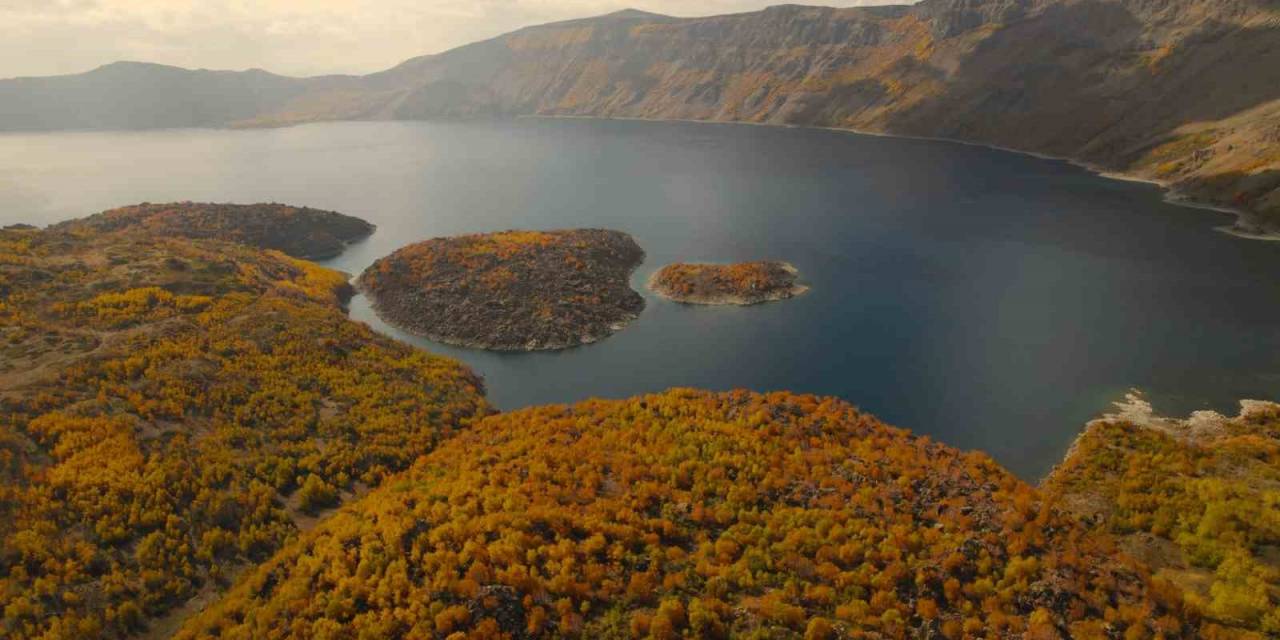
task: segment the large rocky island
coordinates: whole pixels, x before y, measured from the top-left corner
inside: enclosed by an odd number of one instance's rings
[[[68,222],[58,226],[64,230],[77,229],[95,232],[137,231],[157,237],[175,237],[228,241],[260,248],[277,250],[297,258],[320,260],[335,257],[349,244],[371,235],[376,226],[361,219],[335,212],[273,203],[251,204],[247,205],[182,202],[165,204],[146,203],[109,210],[83,219]]]
[[[645,253],[628,234],[610,230],[588,229],[551,231],[512,231],[434,239],[407,246],[374,263],[359,277],[358,288],[370,296],[379,315],[392,324],[435,341],[448,344],[501,351],[557,350],[595,342],[621,329],[644,309],[643,298],[628,285],[631,273],[642,261]]]
[[[652,275],[648,283],[649,289],[662,296],[682,303],[716,305],[750,305],[793,298],[808,291],[808,287],[798,283],[798,270],[787,262],[755,261],[730,264],[701,264],[675,263],[664,267]]]

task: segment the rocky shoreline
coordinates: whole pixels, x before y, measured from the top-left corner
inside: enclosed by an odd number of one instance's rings
[[[435,342],[474,349],[516,352],[560,350],[597,342],[620,330],[639,316],[644,307],[643,297],[629,287],[630,276],[643,260],[644,252],[628,234],[610,230],[586,229],[542,232],[512,231],[434,239],[404,247],[370,266],[356,282],[357,289],[369,297],[375,312],[390,325]]]
[[[454,347],[487,351],[510,352],[559,351],[596,343],[625,328],[631,322],[640,317],[640,313],[630,314],[621,318],[618,322],[610,326],[610,332],[602,335],[583,335],[576,339],[554,340],[544,342],[531,340],[523,345],[513,346],[505,341],[464,338],[445,333],[437,333],[414,327],[391,318],[370,291],[359,285],[359,278],[353,285],[354,292],[369,298],[373,310],[381,319],[390,325],[431,342]]]
[[[810,287],[798,283],[799,271],[790,262],[760,261],[725,265],[676,263],[663,267],[650,276],[646,287],[661,297],[685,304],[746,306],[790,299],[808,292]]]

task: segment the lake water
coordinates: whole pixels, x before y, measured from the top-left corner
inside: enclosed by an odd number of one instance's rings
[[[812,292],[792,301],[748,308],[688,307],[646,295],[648,307],[640,319],[602,343],[563,352],[504,355],[441,346],[405,335],[380,323],[361,297],[353,302],[352,317],[428,349],[460,358],[485,375],[493,402],[504,409],[597,396],[620,397],[678,386],[800,391],[840,396],[888,421],[959,447],[984,450],[1027,479],[1037,479],[1057,462],[1082,425],[1134,386],[1146,391],[1159,410],[1178,414],[1207,407],[1234,413],[1238,397],[1275,398],[1280,380],[1280,243],[1248,241],[1212,231],[1228,217],[1166,204],[1153,186],[1106,180],[1064,163],[949,143],[862,136],[828,131],[677,123],[523,120],[497,123],[334,123],[275,130],[0,135],[0,223],[47,223],[139,201],[276,201],[338,210],[376,222],[379,232],[329,264],[352,273],[404,244],[436,236],[514,228],[607,227],[632,233],[649,255],[633,279],[637,290],[654,270],[671,261],[787,260],[799,267]]]

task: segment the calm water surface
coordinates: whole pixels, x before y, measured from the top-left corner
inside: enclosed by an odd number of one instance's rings
[[[1147,391],[1159,410],[1181,413],[1204,407],[1233,412],[1240,397],[1275,398],[1280,380],[1280,244],[1248,241],[1217,233],[1223,215],[1166,205],[1155,187],[1105,180],[1066,164],[948,143],[859,136],[825,131],[669,123],[529,120],[499,123],[338,123],[278,130],[0,135],[0,222],[47,223],[139,201],[278,201],[338,210],[376,222],[380,230],[329,265],[354,273],[403,244],[435,236],[513,228],[609,227],[632,233],[649,254],[633,285],[669,261],[787,260],[798,266],[813,291],[794,301],[749,308],[686,307],[649,296],[646,313],[620,334],[595,345],[558,353],[503,355],[447,347],[407,336],[379,322],[362,298],[354,301],[351,315],[397,337],[462,359],[486,376],[492,400],[502,408],[649,392],[676,386],[791,390],[841,396],[889,421],[960,447],[983,449],[1029,480],[1039,477],[1057,461],[1082,425],[1133,386]]]

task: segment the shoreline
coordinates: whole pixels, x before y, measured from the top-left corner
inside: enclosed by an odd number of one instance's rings
[[[1036,485],[1042,487],[1051,482],[1078,454],[1082,441],[1095,430],[1112,423],[1121,422],[1167,435],[1189,445],[1203,446],[1226,434],[1223,424],[1247,420],[1254,416],[1280,406],[1273,401],[1249,399],[1238,400],[1238,412],[1234,415],[1225,414],[1215,410],[1197,410],[1184,417],[1169,416],[1155,409],[1141,389],[1132,388],[1127,391],[1122,399],[1111,401],[1111,412],[1105,411],[1087,422],[1069,445],[1062,457]]]
[[[304,256],[293,256],[299,259],[316,263],[328,262],[336,259],[346,252],[351,247],[365,241],[372,237],[378,230],[378,225],[365,221],[369,226],[368,231],[362,235],[346,239],[339,239],[341,243],[341,247],[332,255],[326,254],[315,254]]]
[[[1196,201],[1179,192],[1170,181],[1116,171],[1084,160],[975,141],[944,137],[901,134],[872,130],[842,127],[725,120],[705,120],[677,118],[616,117],[575,115],[531,114],[515,116],[516,119],[579,120],[656,122],[747,126],[792,129],[807,129],[873,137],[948,143],[1015,154],[1042,160],[1066,163],[1105,179],[1155,186],[1162,190],[1162,201],[1173,206],[1212,211],[1237,217],[1236,225],[1212,227],[1213,231],[1249,240],[1264,241],[1280,241],[1280,230],[1256,233],[1245,230],[1239,226],[1257,217],[1257,213],[1232,207]]]
[[[400,323],[389,317],[383,312],[377,298],[361,285],[357,276],[348,283],[354,293],[352,300],[357,295],[368,301],[370,309],[376,318],[387,325],[410,336],[450,347],[476,350],[502,354],[529,354],[543,352],[558,352],[594,344],[610,337],[623,330],[642,315],[643,311],[622,319],[610,325],[610,332],[599,336],[585,336],[583,340],[567,343],[543,344],[533,347],[510,348],[479,341],[462,339],[448,336],[423,332]],[[418,349],[423,348],[418,345],[411,345]],[[389,337],[402,341],[393,335]],[[350,319],[350,310],[347,315]]]
[[[1105,179],[1150,185],[1161,189],[1164,202],[1174,206],[1212,211],[1237,217],[1236,225],[1211,227],[1213,231],[1243,239],[1259,241],[1280,241],[1280,229],[1257,232],[1246,230],[1254,226],[1245,224],[1257,217],[1258,213],[1224,205],[1197,201],[1179,192],[1170,181],[1117,171],[1084,160],[994,144],[948,137],[915,135],[846,127],[724,120],[681,118],[657,118],[633,116],[603,116],[560,114],[518,114],[486,119],[495,121],[528,119],[622,121],[724,125],[816,130],[875,137],[948,143],[1016,154],[1037,159],[1066,163]],[[71,133],[134,133],[196,131],[248,131],[291,128],[313,125],[387,122],[434,122],[442,119],[405,119],[355,118],[338,120],[325,119],[246,126],[233,123],[221,126],[196,126],[138,130],[80,129],[26,131],[0,131],[0,135],[11,134],[21,135]]]

